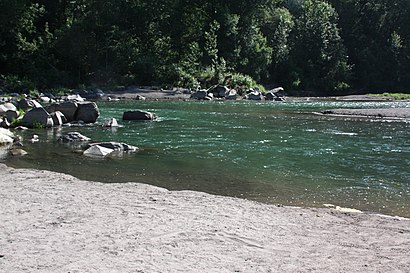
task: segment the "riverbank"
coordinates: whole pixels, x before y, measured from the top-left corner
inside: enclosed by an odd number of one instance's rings
[[[5,272],[286,272],[305,271],[330,272],[410,272],[410,220],[363,213],[342,212],[331,209],[307,209],[267,205],[234,198],[215,196],[193,191],[171,191],[143,184],[130,183],[122,184],[105,184],[80,180],[68,175],[44,171],[11,168],[0,164],[0,269]]]

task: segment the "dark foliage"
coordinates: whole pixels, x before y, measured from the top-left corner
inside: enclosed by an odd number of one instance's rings
[[[410,28],[408,22],[410,15],[410,2],[406,0],[391,1],[381,0],[238,0],[232,1],[206,0],[129,0],[125,1],[69,0],[0,0],[0,73],[3,83],[12,82],[14,87],[25,81],[38,88],[90,86],[139,85],[163,85],[197,88],[224,82],[234,74],[252,78],[261,83],[282,86],[299,93],[314,92],[324,94],[337,94],[351,92],[407,91],[410,83]]]

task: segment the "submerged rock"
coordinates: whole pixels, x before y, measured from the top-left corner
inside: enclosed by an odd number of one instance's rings
[[[110,149],[99,145],[93,145],[85,151],[84,152],[83,154],[86,156],[95,157],[104,157],[114,152],[115,151],[114,149]]]
[[[138,147],[130,145],[125,143],[113,142],[99,142],[101,143],[96,143],[90,144],[90,146],[94,146],[96,145],[110,149],[117,151],[130,152],[136,152],[140,150]]]
[[[28,154],[25,150],[18,148],[14,148],[10,150],[9,153],[12,156],[24,156]]]
[[[90,141],[91,139],[85,136],[78,132],[70,132],[62,136],[57,140],[60,142],[66,143],[73,142],[83,142]]]
[[[121,156],[125,153],[132,153],[141,150],[137,147],[123,143],[113,142],[99,142],[101,143],[96,143],[90,144],[90,147],[82,153],[86,156],[97,157],[105,157],[110,155]]]
[[[128,111],[123,113],[123,115],[122,119],[125,120],[131,121],[140,120],[154,120],[156,119],[156,115],[153,113],[145,111],[137,110],[135,111]]]
[[[102,127],[119,127],[117,120],[115,118],[112,118],[104,120],[103,125],[102,123]]]

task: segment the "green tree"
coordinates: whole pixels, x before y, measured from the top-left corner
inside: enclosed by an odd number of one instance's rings
[[[318,0],[305,0],[301,11],[301,15],[297,18],[293,38],[292,62],[295,72],[294,84],[298,87],[307,90],[321,90],[325,92],[330,92],[347,87],[347,79],[349,74],[350,68],[347,62],[347,58],[345,50],[338,26],[338,16],[335,10],[329,3]]]

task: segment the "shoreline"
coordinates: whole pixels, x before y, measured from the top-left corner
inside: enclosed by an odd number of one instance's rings
[[[177,272],[289,272],[302,271],[337,272],[373,272],[410,271],[410,219],[373,214],[339,211],[329,208],[306,208],[274,206],[236,198],[218,196],[192,191],[171,191],[153,186],[138,183],[108,184],[81,180],[69,175],[52,172],[29,169],[15,169],[0,163],[0,268],[6,272]]]

